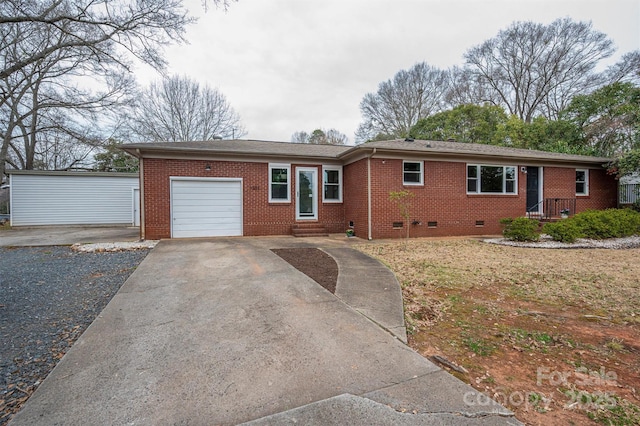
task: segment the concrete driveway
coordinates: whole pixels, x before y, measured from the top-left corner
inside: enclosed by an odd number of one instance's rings
[[[518,424],[509,411],[487,399],[411,350],[404,343],[282,260],[268,249],[319,244],[300,239],[229,238],[210,240],[163,240],[144,261],[13,420],[10,425],[97,424],[193,425],[234,424],[250,421],[263,424]],[[324,240],[335,257],[349,248]],[[347,264],[357,267],[357,256],[339,265],[341,277]],[[365,273],[351,274],[365,280],[374,279]]]
[[[16,247],[31,246],[39,246],[70,245],[76,243],[86,243],[134,241],[139,240],[139,227],[115,226],[96,227],[86,226],[47,226],[45,227],[22,227],[3,230],[0,230],[0,246],[12,246]]]

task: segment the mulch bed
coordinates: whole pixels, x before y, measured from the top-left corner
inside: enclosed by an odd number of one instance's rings
[[[338,274],[338,267],[334,259],[326,253],[316,248],[291,248],[289,249],[272,249],[273,252],[286,261],[298,270],[308,276],[333,294],[335,293]]]

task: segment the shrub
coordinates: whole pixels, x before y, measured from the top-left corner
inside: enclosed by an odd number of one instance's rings
[[[561,221],[548,223],[544,225],[543,230],[544,233],[549,235],[553,240],[568,243],[573,243],[577,238],[581,238],[583,235],[573,219],[566,219]]]
[[[600,211],[590,210],[584,212],[577,215],[572,218],[580,229],[585,238],[598,239],[616,238],[625,237],[640,233],[640,213],[634,211],[630,209],[609,209]]]
[[[509,240],[520,241],[538,241],[539,239],[538,221],[523,217],[519,217],[514,219],[507,218],[500,221],[500,223],[504,225],[503,236]]]
[[[588,210],[568,219],[545,225],[543,232],[551,236],[554,240],[568,243],[573,241],[577,238],[602,239],[625,237],[640,234],[640,213],[634,211],[630,209],[609,209],[600,211],[594,210]]]

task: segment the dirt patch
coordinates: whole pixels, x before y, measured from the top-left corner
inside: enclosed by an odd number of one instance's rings
[[[273,252],[289,263],[298,270],[311,278],[334,295],[336,289],[338,273],[338,267],[334,259],[326,253],[316,248],[292,248],[288,249],[272,249]]]
[[[471,240],[413,240],[405,250],[404,243],[365,244],[356,248],[381,260],[395,272],[402,286],[410,345],[426,357],[438,355],[467,370],[450,372],[515,412],[518,419],[530,425],[603,424],[640,424],[640,281],[639,249],[621,250],[540,250],[490,245]]]

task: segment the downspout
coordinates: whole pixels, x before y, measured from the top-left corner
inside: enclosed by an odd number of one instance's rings
[[[136,150],[139,157],[139,185],[140,207],[140,240],[143,241],[145,240],[145,220],[144,187],[143,159],[139,150]]]
[[[367,202],[368,224],[368,240],[372,240],[372,202],[371,179],[371,158],[375,155],[377,148],[374,147],[373,150],[367,159],[367,195],[368,199]]]

